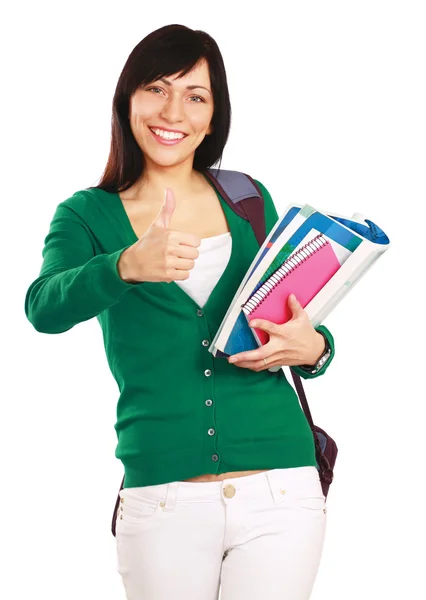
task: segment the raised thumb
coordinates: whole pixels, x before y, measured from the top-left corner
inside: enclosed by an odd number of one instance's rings
[[[176,206],[176,202],[174,194],[171,188],[166,188],[165,193],[165,200],[163,205],[160,211],[155,220],[155,224],[160,227],[168,228]]]

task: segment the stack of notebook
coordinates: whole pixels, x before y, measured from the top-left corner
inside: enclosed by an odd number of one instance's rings
[[[280,324],[287,322],[291,317],[287,298],[293,293],[307,313],[314,327],[318,326],[370,267],[389,248],[389,238],[377,225],[357,214],[350,218],[322,213],[310,206],[290,205],[279,220],[261,247],[240,286],[209,349],[214,356],[227,356],[255,348],[268,342],[268,334],[262,330],[249,328],[248,323],[255,318],[265,319]]]

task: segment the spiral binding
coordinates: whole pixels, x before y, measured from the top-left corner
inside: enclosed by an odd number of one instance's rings
[[[279,269],[274,272],[242,307],[245,314],[249,316],[269,295],[275,288],[284,279],[298,267],[315,253],[329,243],[323,234],[319,234],[308,243],[302,247],[287,259],[284,262]]]

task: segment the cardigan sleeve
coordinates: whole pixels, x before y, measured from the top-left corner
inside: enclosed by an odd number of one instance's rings
[[[118,302],[127,291],[136,286],[125,282],[120,278],[117,268],[117,263],[121,254],[128,246],[109,254],[95,254],[91,233],[84,221],[65,201],[58,205],[50,225],[50,230],[44,241],[44,247],[42,253],[43,261],[39,277],[31,283],[25,297],[25,312],[28,319],[37,331],[51,334],[64,332],[81,322],[89,320]]]
[[[327,340],[331,350],[330,355],[326,362],[323,366],[317,373],[313,374],[305,370],[301,369],[297,366],[291,367],[293,371],[303,379],[313,379],[322,375],[323,375],[333,360],[335,353],[334,339],[328,328],[323,325],[320,325],[315,328],[316,331],[323,333]],[[268,235],[278,220],[279,216],[271,196],[267,189],[262,183],[257,180],[255,180],[262,192],[264,200],[264,206],[266,230],[266,234]],[[276,371],[278,367],[273,367],[272,372]]]

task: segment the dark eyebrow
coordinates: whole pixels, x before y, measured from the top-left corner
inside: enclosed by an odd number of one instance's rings
[[[191,90],[199,88],[203,89],[207,91],[211,94],[211,91],[207,88],[203,86],[197,85],[191,85],[186,87],[186,89]],[[164,78],[159,78],[158,81],[161,81],[167,85],[171,87],[172,83]]]

